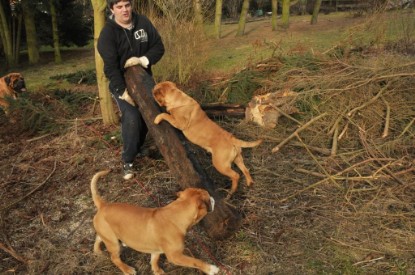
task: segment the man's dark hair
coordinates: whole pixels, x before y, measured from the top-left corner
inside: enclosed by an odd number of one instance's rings
[[[119,2],[123,1],[127,1],[131,3],[133,1],[129,0],[107,0],[107,4],[108,8],[112,9],[114,5],[118,3]]]

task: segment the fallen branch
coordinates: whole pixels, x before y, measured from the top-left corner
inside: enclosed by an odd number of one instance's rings
[[[385,100],[383,96],[381,97],[386,106],[386,113],[385,120],[385,124],[383,132],[382,137],[383,138],[387,137],[389,132],[390,118],[391,109],[389,103]]]
[[[338,144],[339,134],[339,125],[340,124],[336,123],[334,130],[332,142],[331,155],[331,156],[335,156],[337,153]]]
[[[380,155],[384,156],[383,155],[378,149],[375,144],[372,143],[373,147],[377,150],[376,151],[375,153],[374,150],[370,147],[366,138],[366,133],[362,130],[360,130],[359,133],[360,139],[365,148],[368,153],[372,158],[376,159],[376,153],[377,151]],[[396,176],[392,171],[385,166],[379,161],[375,161],[382,169],[380,170],[384,170],[386,174],[387,174],[392,177],[395,181],[402,185],[404,185],[404,182],[403,182],[398,178]]]
[[[27,142],[31,142],[36,141],[42,139],[51,135],[50,133],[48,134],[46,134],[41,136],[35,137],[31,139],[28,139]]]
[[[323,113],[316,117],[310,120],[310,121],[303,125],[294,132],[288,137],[277,145],[277,146],[272,149],[272,153],[274,153],[280,150],[280,148],[297,135],[302,131],[307,128],[316,121],[327,115],[327,113]]]
[[[6,206],[0,209],[0,212],[2,212],[7,209],[23,200],[28,197],[33,193],[36,191],[46,183],[55,171],[56,169],[56,161],[55,161],[53,170],[52,171],[48,176],[43,182],[33,189],[28,193],[22,197],[18,199]]]
[[[285,112],[280,108],[274,104],[272,104],[270,105],[274,108],[281,114],[287,118],[293,121],[299,125],[304,125],[301,122],[296,119]]]
[[[324,178],[302,189],[287,197],[280,200],[280,202],[284,202],[304,192],[328,181],[331,179],[346,180],[350,180],[351,178],[347,176],[343,177],[338,177],[345,173],[355,169],[356,167],[360,166],[369,162],[375,162],[387,160],[395,160],[390,158],[371,158],[355,164],[339,172],[334,175],[327,176],[317,172],[305,170],[300,168],[295,170],[301,173],[304,173],[318,177],[324,177]],[[371,176],[366,176],[354,177],[353,180],[358,181],[363,180],[361,181],[366,181],[369,179],[378,179],[382,176]],[[406,173],[409,171],[401,171]]]
[[[5,244],[1,243],[0,244],[0,249],[1,249],[5,252],[9,254],[14,258],[19,261],[23,263],[26,263],[26,260],[15,252],[15,250],[11,247],[7,247]]]
[[[388,82],[374,97],[360,106],[357,107],[348,112],[348,116],[351,117],[355,113],[360,110],[366,107],[376,101],[378,98],[382,96],[383,92],[386,91],[389,86],[392,82]]]
[[[413,118],[410,122],[404,129],[398,137],[398,139],[402,137],[409,129],[415,121],[415,118]]]
[[[336,181],[333,176],[328,173],[312,153],[309,149],[308,147],[302,140],[298,134],[296,134],[297,139],[302,143],[304,147],[315,162],[319,168],[323,171],[327,178],[333,183],[340,189],[342,189],[342,188]]]

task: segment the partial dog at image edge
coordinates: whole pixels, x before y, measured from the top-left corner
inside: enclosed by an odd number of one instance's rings
[[[158,208],[146,208],[123,203],[107,203],[99,196],[96,185],[100,177],[107,175],[111,170],[104,170],[95,174],[91,181],[91,191],[93,201],[98,210],[93,219],[93,224],[97,234],[94,246],[94,252],[102,255],[101,243],[104,243],[111,256],[111,261],[125,274],[136,274],[135,269],[122,261],[120,257],[120,241],[127,246],[137,251],[151,254],[151,268],[154,274],[165,274],[158,264],[160,254],[165,254],[168,260],[175,265],[196,268],[210,275],[219,273],[219,268],[192,257],[184,255],[184,240],[187,230],[205,217],[207,213],[213,211],[215,202],[206,190],[195,188],[188,188],[183,191],[178,192],[178,198],[166,206]]]
[[[160,106],[165,107],[168,113],[161,113],[156,116],[154,123],[157,124],[164,120],[168,121],[172,126],[182,131],[186,138],[193,143],[200,146],[212,154],[212,161],[213,165],[220,173],[229,177],[232,182],[231,190],[229,191],[228,198],[237,190],[240,175],[231,168],[233,161],[244,174],[248,186],[251,186],[254,182],[250,174],[243,161],[242,152],[241,148],[254,147],[259,145],[263,140],[249,142],[241,140],[232,135],[210,119],[195,100],[177,88],[173,82],[165,81],[156,85],[153,89],[153,95],[156,101]]]
[[[17,97],[17,95],[23,92],[26,92],[25,82],[23,76],[19,73],[10,73],[2,77],[0,77],[0,105],[3,109],[7,116],[9,115],[9,103],[7,98],[14,99],[14,101]]]

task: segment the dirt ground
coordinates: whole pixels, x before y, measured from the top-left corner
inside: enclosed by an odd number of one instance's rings
[[[327,127],[321,125],[304,132],[296,141],[286,144],[278,153],[271,153],[272,149],[300,126],[284,116],[275,129],[265,129],[242,120],[225,117],[217,120],[220,125],[243,140],[265,139],[257,148],[243,150],[244,159],[255,181],[253,188],[247,187],[242,176],[238,191],[228,203],[241,214],[241,225],[232,236],[224,240],[212,240],[199,225],[191,229],[186,238],[186,253],[218,266],[221,274],[415,274],[414,163],[413,133],[413,124],[408,124],[408,119],[414,112],[413,105],[404,111],[409,114],[400,118],[401,122],[393,125],[395,133],[412,133],[404,144],[390,144],[390,154],[382,155],[379,151],[370,156],[371,136],[350,135],[342,145],[344,150],[337,158],[326,154],[330,147]],[[56,111],[52,115],[63,116],[56,119],[62,130],[44,134],[21,129],[22,123],[11,123],[0,113],[0,215],[0,274],[121,274],[104,252],[104,257],[94,255],[92,251],[95,235],[92,222],[95,209],[91,199],[89,182],[96,171],[109,168],[113,171],[99,182],[99,191],[106,200],[124,202],[149,207],[162,206],[173,200],[180,187],[155,147],[150,136],[145,145],[150,154],[136,158],[137,178],[127,181],[122,180],[120,166],[121,143],[118,126],[104,126],[99,118],[100,114],[95,102],[96,86],[74,85],[70,93],[81,93],[87,95],[75,113],[54,104],[59,99],[56,93],[46,92],[31,98]],[[150,256],[124,248],[122,258],[137,269],[138,274],[151,274]],[[214,179],[218,192],[224,194],[230,183],[211,166],[209,154],[195,147],[195,152],[209,175]],[[251,40],[269,35],[269,21],[259,21],[246,25]],[[168,274],[201,274],[194,270],[171,265],[163,256],[160,264]],[[361,19],[347,18],[340,21],[322,20],[321,26],[328,28],[346,27]],[[291,24],[290,32],[306,32],[314,28],[305,20],[299,20]],[[224,39],[226,46],[234,47],[245,38],[233,39],[232,31],[225,28]],[[267,74],[263,79],[264,87],[272,80]],[[367,125],[369,135],[377,123]],[[407,97],[401,100],[414,103],[413,97]],[[322,142],[316,140],[321,136],[325,137]],[[353,96],[345,100],[350,104]],[[313,149],[319,146],[324,152]],[[356,158],[350,155],[357,150]],[[375,110],[370,116],[377,117]]]

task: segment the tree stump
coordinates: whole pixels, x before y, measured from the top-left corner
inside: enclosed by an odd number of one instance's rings
[[[140,65],[127,68],[125,74],[125,78],[130,95],[136,103],[151,134],[159,150],[167,164],[172,174],[176,178],[182,189],[190,187],[202,188],[206,190],[214,197],[216,202],[214,211],[206,216],[202,221],[202,225],[209,236],[215,239],[223,239],[231,235],[240,225],[240,213],[224,202],[224,198],[215,192],[214,184],[200,164],[188,145],[187,141],[181,132],[173,127],[168,123],[164,121],[158,125],[154,124],[155,117],[161,112],[161,108],[156,102],[153,97],[152,90],[155,85],[154,80]]]

